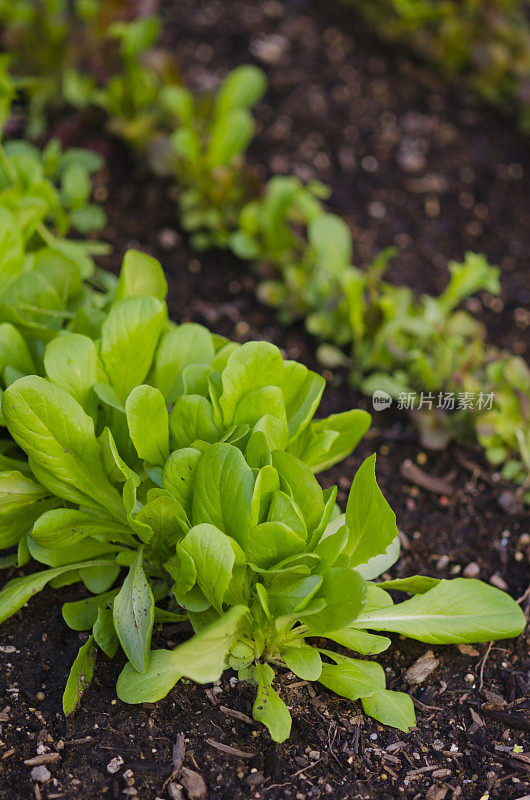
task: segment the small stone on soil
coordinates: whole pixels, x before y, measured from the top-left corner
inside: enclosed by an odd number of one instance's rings
[[[117,756],[110,761],[107,765],[107,771],[111,774],[117,773],[123,764],[124,760],[122,756]]]
[[[35,766],[31,771],[31,778],[34,782],[43,783],[48,782],[51,778],[51,772],[43,765]]]
[[[433,651],[429,650],[419,658],[417,660],[405,673],[405,681],[411,684],[418,684],[422,682],[436,669],[439,664],[439,660],[434,655]]]

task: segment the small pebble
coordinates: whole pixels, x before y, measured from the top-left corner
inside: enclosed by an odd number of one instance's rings
[[[180,237],[178,233],[174,230],[170,228],[164,228],[159,231],[158,236],[158,240],[161,247],[165,250],[172,250],[178,245],[180,241]]]
[[[31,778],[34,782],[43,783],[48,782],[51,778],[51,774],[49,770],[44,765],[40,765],[35,767],[31,770]]]
[[[475,679],[475,676],[471,673],[467,673],[464,679],[466,683],[470,684],[474,683]]]
[[[463,573],[464,577],[469,578],[477,578],[480,573],[480,569],[479,565],[475,562],[471,562],[464,568]]]
[[[39,691],[36,695],[37,700],[42,701],[45,699],[45,695],[44,692]]]
[[[421,683],[436,669],[439,664],[439,660],[434,655],[433,651],[429,650],[419,658],[416,661],[406,672],[404,677],[406,682],[413,685]]]
[[[505,580],[497,573],[494,573],[490,578],[490,584],[504,591],[508,591],[508,586]]]
[[[372,156],[367,156],[362,159],[361,164],[362,169],[367,172],[371,173],[376,172],[379,166],[378,162],[376,158]]]
[[[107,770],[110,774],[114,774],[119,771],[124,762],[123,756],[117,756],[110,761],[107,765]]]
[[[436,569],[440,571],[442,571],[448,567],[449,563],[449,557],[446,555],[442,555],[438,560],[436,564]]]

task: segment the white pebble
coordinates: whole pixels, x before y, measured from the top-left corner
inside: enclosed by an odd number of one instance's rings
[[[34,767],[31,771],[31,779],[36,782],[40,783],[44,783],[48,782],[51,778],[51,774],[49,770],[44,765],[40,765]]]
[[[117,773],[123,764],[124,760],[122,756],[117,756],[110,761],[107,765],[107,771],[111,774]]]

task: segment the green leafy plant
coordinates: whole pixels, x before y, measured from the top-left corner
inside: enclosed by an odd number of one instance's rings
[[[462,82],[482,99],[518,115],[523,129],[527,130],[530,122],[527,86],[530,73],[530,28],[525,3],[521,0],[450,0],[443,3],[427,0],[377,0],[371,3],[364,0],[345,0],[385,39],[403,45],[443,72],[450,80]]]
[[[423,391],[430,400],[412,413],[425,446],[444,447],[453,435],[478,439],[492,464],[504,464],[502,474],[527,487],[529,426],[524,398],[510,378],[498,392],[499,376],[512,359],[485,344],[485,329],[459,305],[478,290],[499,293],[498,271],[477,254],[467,253],[463,264],[450,263],[451,278],[442,295],[417,297],[408,287],[396,287],[382,279],[393,250],[383,251],[365,272],[353,266],[352,238],[344,221],[324,209],[321,201],[328,196],[327,188],[316,182],[305,185],[294,177],[275,176],[263,188],[252,176],[243,157],[255,129],[251,110],[265,91],[265,78],[259,69],[244,64],[229,74],[215,95],[195,96],[182,86],[175,62],[157,44],[161,24],[156,16],[127,12],[120,2],[111,14],[97,1],[77,10],[76,23],[82,29],[81,39],[105,50],[104,67],[95,75],[79,65],[63,40],[66,78],[57,92],[76,105],[95,104],[106,111],[111,129],[126,139],[146,157],[154,170],[177,178],[181,224],[190,234],[194,247],[226,246],[239,257],[255,262],[262,278],[257,292],[262,300],[277,308],[283,322],[305,316],[308,330],[323,341],[317,353],[327,367],[348,366],[354,384],[368,394],[379,389],[398,399]],[[456,11],[454,5],[392,3],[396,15],[423,32],[423,25],[447,23],[449,33],[455,20],[472,27],[487,11],[483,3]],[[471,385],[478,396],[497,398],[486,423],[467,408],[458,404]],[[62,20],[69,12],[64,4],[48,1],[41,10],[46,16],[44,48],[53,41],[54,19]],[[24,2],[9,11],[7,30],[15,28],[23,39],[27,23]],[[97,221],[97,209],[90,205],[72,209],[69,215],[82,227]],[[442,392],[453,396],[450,415],[441,399]],[[511,14],[518,4],[508,3],[507,14]],[[82,204],[87,198],[76,196],[73,202]],[[5,73],[8,96],[13,90]],[[76,178],[67,185],[82,186]],[[507,413],[512,423],[502,423]]]
[[[0,592],[0,622],[12,615],[46,585],[83,584],[92,595],[63,605],[63,616],[71,629],[92,632],[73,664],[62,703],[66,715],[74,711],[93,674],[97,648],[113,658],[120,646],[129,660],[118,681],[118,695],[128,703],[160,699],[184,676],[203,682],[217,680],[227,665],[258,685],[254,714],[279,742],[289,735],[291,716],[272,684],[275,667],[286,668],[352,700],[360,698],[367,714],[406,731],[415,721],[410,697],[385,690],[384,671],[376,662],[348,657],[334,650],[334,643],[365,656],[385,651],[391,640],[372,631],[393,631],[432,643],[479,641],[517,635],[526,622],[517,604],[501,591],[476,581],[419,578],[376,584],[372,581],[394,563],[400,552],[395,517],[375,482],[375,456],[364,462],[355,477],[344,515],[336,504],[336,486],[323,491],[313,474],[348,456],[370,424],[367,412],[353,411],[313,420],[325,382],[302,365],[282,358],[277,348],[265,342],[231,343],[196,324],[175,325],[167,320],[164,273],[156,260],[129,250],[96,336],[66,330],[47,343],[42,358],[44,377],[37,375],[19,339],[3,370],[17,379],[7,382],[2,403],[3,422],[20,451],[6,455],[0,477],[0,546],[18,551],[5,557],[3,566],[35,560],[47,569],[10,580]],[[154,625],[188,618],[195,634],[174,650],[150,650]],[[388,589],[412,592],[414,597],[395,607]]]
[[[409,287],[390,284],[383,277],[394,251],[392,247],[380,253],[365,271],[352,265],[353,245],[348,227],[338,216],[325,212],[319,198],[324,194],[319,186],[304,186],[296,177],[277,177],[270,180],[263,198],[252,201],[240,211],[239,228],[228,241],[237,256],[255,260],[262,275],[273,269],[273,276],[261,282],[257,292],[262,301],[277,308],[284,323],[303,317],[308,330],[323,342],[316,353],[326,367],[349,367],[352,384],[368,395],[381,390],[400,402],[402,408],[410,410],[425,447],[443,448],[454,435],[467,439],[475,435],[492,464],[505,464],[502,476],[523,486],[523,495],[528,482],[528,446],[530,427],[527,405],[528,368],[524,361],[487,346],[485,327],[460,305],[481,289],[495,295],[500,292],[499,270],[478,253],[466,253],[463,263],[449,263],[450,278],[446,288],[439,296],[425,295],[418,297]],[[478,408],[471,408],[464,400],[473,393]],[[426,401],[418,409],[420,393],[425,394]],[[416,408],[407,398],[417,399]]]
[[[130,3],[125,0],[116,0],[111,4],[98,0],[79,0],[71,4],[65,0],[45,0],[35,3],[30,0],[0,0],[0,17],[3,46],[12,56],[17,88],[23,91],[29,103],[29,119],[28,132],[31,138],[41,135],[46,128],[47,114],[64,106],[65,101],[77,107],[83,107],[90,104],[101,105],[123,120],[144,111],[145,106],[153,100],[155,70],[143,68],[142,58],[157,38],[160,26],[155,15],[156,3]]]
[[[323,492],[305,465],[291,455],[274,450],[256,475],[231,445],[217,444],[198,453],[191,505],[191,529],[177,542],[176,553],[164,566],[175,580],[173,591],[181,607],[186,608],[196,635],[173,650],[153,650],[146,670],[138,670],[129,662],[119,677],[117,689],[120,699],[134,703],[160,700],[182,676],[202,682],[217,681],[227,662],[241,678],[258,684],[253,716],[266,725],[276,742],[288,738],[292,722],[286,705],[273,688],[274,668],[288,670],[304,680],[316,681],[349,700],[361,700],[365,713],[388,725],[407,731],[415,724],[414,706],[408,694],[387,690],[383,668],[375,661],[355,658],[334,650],[333,643],[360,655],[377,655],[390,647],[390,639],[379,632],[389,631],[434,644],[476,641],[519,634],[525,623],[524,614],[510,598],[484,583],[465,580],[444,581],[416,576],[408,580],[376,583],[371,580],[390,567],[398,557],[399,543],[394,515],[375,482],[375,456],[364,462],[354,478],[345,515],[334,509],[335,489]],[[389,588],[412,593],[414,597],[394,606]],[[212,491],[227,462],[231,462],[229,482]]]
[[[530,505],[530,369],[523,359],[509,354],[504,354],[486,366],[488,387],[495,396],[495,402],[490,409],[479,415],[476,424],[477,437],[480,443],[485,449],[488,460],[493,464],[502,465],[502,477],[521,485],[524,499]],[[470,380],[470,386],[476,390],[476,381]]]
[[[180,187],[179,202],[182,226],[191,233],[195,247],[223,246],[236,225],[238,214],[250,194],[256,194],[260,188],[245,165],[243,155],[254,134],[255,124],[251,109],[260,99],[266,87],[265,75],[255,66],[243,65],[231,71],[215,95],[195,96],[182,86],[178,68],[172,55],[158,46],[161,22],[153,13],[144,14],[141,5],[133,11],[126,2],[117,2],[111,9],[100,0],[78,4],[72,9],[63,0],[48,0],[33,7],[21,0],[13,5],[0,2],[0,18],[5,24],[5,39],[15,58],[15,69],[21,74],[16,84],[30,99],[30,135],[40,132],[44,125],[44,112],[57,104],[57,98],[78,107],[97,106],[106,113],[110,131],[126,140],[148,161],[156,172],[175,176]],[[32,38],[38,29],[40,42],[36,49]]]
[[[257,188],[244,164],[242,157],[254,135],[255,123],[250,109],[261,99],[266,87],[265,75],[258,68],[250,65],[243,65],[230,72],[212,98],[195,98],[190,91],[177,86],[166,86],[161,94],[160,102],[173,119],[175,129],[169,137],[170,148],[166,154],[167,166],[176,177],[181,188],[179,199],[182,227],[193,234],[192,243],[200,249],[213,245],[225,247],[229,236],[236,226],[239,212],[249,195]]]

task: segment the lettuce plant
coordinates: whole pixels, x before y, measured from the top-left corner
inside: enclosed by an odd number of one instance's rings
[[[19,359],[20,349],[2,350],[9,379],[2,402],[3,422],[20,451],[0,471],[0,545],[18,548],[3,564],[26,564],[31,557],[47,569],[9,580],[0,593],[0,622],[12,615],[45,585],[83,584],[91,595],[63,605],[63,617],[72,629],[92,631],[74,662],[62,700],[65,713],[72,713],[92,676],[97,647],[112,658],[121,647],[128,660],[116,687],[120,698],[130,703],[161,699],[183,676],[203,682],[217,680],[227,665],[258,685],[254,716],[267,725],[275,741],[288,737],[291,716],[272,685],[275,668],[285,668],[353,700],[360,699],[367,714],[406,731],[415,721],[410,697],[386,690],[383,669],[376,662],[344,655],[335,644],[361,655],[377,655],[391,644],[380,632],[393,631],[432,643],[490,640],[519,634],[525,617],[508,595],[477,581],[441,581],[419,577],[376,584],[373,580],[393,565],[400,551],[395,517],[375,482],[375,456],[364,462],[356,474],[344,515],[336,504],[336,486],[323,491],[313,474],[348,456],[370,424],[367,412],[353,411],[313,420],[325,384],[322,378],[296,362],[283,359],[277,348],[265,342],[231,343],[196,324],[175,325],[167,320],[165,277],[157,261],[130,250],[96,336],[67,330],[49,341],[43,353],[43,376],[34,374],[32,362]],[[188,618],[194,634],[174,650],[151,650],[153,625]],[[388,589],[410,592],[414,596],[395,607]]]

